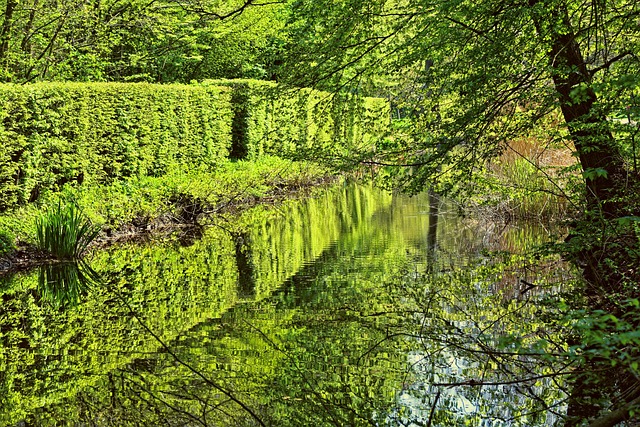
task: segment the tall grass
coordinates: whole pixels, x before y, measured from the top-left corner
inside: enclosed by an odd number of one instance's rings
[[[568,148],[551,148],[533,138],[509,142],[508,148],[494,163],[489,166],[489,171],[504,193],[505,199],[501,206],[505,213],[512,217],[525,218],[557,218],[565,216],[570,207],[568,199],[564,189],[565,183],[559,172],[576,161]]]
[[[100,231],[100,227],[93,225],[91,221],[86,218],[75,204],[70,203],[63,206],[61,202],[59,204],[36,219],[36,246],[41,250],[46,251],[58,259],[64,260],[79,259],[86,250],[91,242],[95,240]]]

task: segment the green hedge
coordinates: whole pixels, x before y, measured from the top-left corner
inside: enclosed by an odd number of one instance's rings
[[[208,81],[197,85],[169,85],[102,83],[40,83],[29,85],[0,85],[0,211],[36,200],[42,192],[59,190],[66,183],[102,184],[129,177],[161,176],[173,170],[185,168],[209,168],[227,157],[252,159],[267,154],[309,159],[351,159],[355,153],[372,148],[374,139],[385,133],[389,118],[388,103],[383,99],[338,95],[307,89],[284,89],[271,82],[248,80]]]
[[[0,85],[0,210],[16,205],[36,200],[42,191],[58,189],[67,182],[105,183],[117,179],[135,176],[159,176],[174,168],[187,167],[205,167],[216,163],[228,156],[231,140],[230,135],[232,115],[229,91],[223,87],[203,86],[100,83],[96,84],[72,83],[40,83],[31,85]]]
[[[333,94],[306,88],[300,89],[285,89],[271,82],[252,80],[213,80],[202,83],[206,85],[225,86],[232,88],[234,111],[232,156],[238,158],[253,158],[266,154],[282,155],[308,158],[314,155],[325,157],[337,156],[348,157],[355,153],[372,148],[374,139],[386,132],[389,121],[389,107],[386,99],[357,97],[350,95]]]

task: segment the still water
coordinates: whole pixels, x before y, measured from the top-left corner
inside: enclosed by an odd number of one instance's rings
[[[360,185],[345,184],[320,192],[313,197],[250,211],[239,218],[216,218],[195,236],[173,236],[142,244],[123,244],[93,255],[87,265],[51,267],[0,281],[0,425],[213,426],[506,425],[552,425],[554,416],[538,410],[535,402],[541,394],[548,407],[563,398],[550,384],[538,381],[523,386],[457,387],[438,385],[478,378],[499,379],[508,372],[485,358],[469,357],[459,350],[469,343],[462,336],[482,337],[482,322],[490,324],[483,332],[521,328],[525,334],[536,330],[530,309],[518,309],[519,321],[501,315],[521,303],[519,281],[559,280],[554,266],[533,271],[520,254],[549,237],[545,227],[529,225],[515,228],[457,216],[454,208],[441,203],[436,225],[427,194],[411,198]],[[496,253],[502,254],[501,268],[493,268]],[[519,359],[517,370],[528,363]]]

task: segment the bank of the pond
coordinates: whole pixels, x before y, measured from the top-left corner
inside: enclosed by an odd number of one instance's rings
[[[336,181],[338,177],[322,167],[308,162],[295,162],[275,157],[263,157],[254,161],[227,161],[211,171],[182,171],[159,177],[149,177],[118,181],[110,185],[98,186],[66,187],[62,191],[45,195],[37,202],[0,214],[0,235],[4,236],[6,250],[0,257],[0,276],[26,270],[45,264],[56,262],[53,256],[36,248],[36,220],[58,204],[75,204],[85,217],[102,228],[99,236],[91,246],[92,250],[99,250],[117,242],[147,238],[154,235],[192,229],[210,217],[233,215],[260,204],[273,204],[286,198],[297,197],[308,194],[316,188]]]

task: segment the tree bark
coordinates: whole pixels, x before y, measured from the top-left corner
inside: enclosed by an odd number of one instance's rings
[[[566,7],[558,6],[553,13],[546,12],[551,19],[546,21],[534,15],[534,22],[540,38],[550,37],[551,47],[548,53],[548,58],[553,73],[552,78],[562,113],[585,175],[586,192],[587,209],[599,209],[608,219],[621,215],[621,205],[612,201],[621,191],[621,183],[625,182],[628,174],[620,150],[604,113],[598,110],[597,96],[591,85],[591,76],[572,27]],[[529,0],[530,6],[535,6],[541,0]],[[559,27],[554,17],[560,17],[563,22]]]

